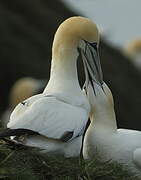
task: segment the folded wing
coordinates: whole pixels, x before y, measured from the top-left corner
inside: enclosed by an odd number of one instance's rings
[[[19,105],[12,114],[11,117],[10,121],[8,124],[8,128],[13,129],[28,129],[38,133],[49,138],[51,138],[63,140],[67,141],[76,137],[82,134],[88,118],[88,114],[85,109],[81,107],[72,105],[59,100],[55,97],[51,96],[41,96],[34,98],[34,102],[31,98],[22,104]]]

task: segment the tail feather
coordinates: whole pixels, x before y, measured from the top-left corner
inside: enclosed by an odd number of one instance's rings
[[[1,145],[5,144],[3,145],[5,145],[12,150],[34,150],[32,149],[37,150],[39,149],[36,147],[27,146],[17,141],[6,138],[1,138],[2,141],[4,141],[4,143],[1,142]]]
[[[24,134],[29,135],[39,135],[39,133],[38,132],[27,129],[20,128],[18,129],[6,129],[0,132],[0,139],[1,139],[5,137],[16,136],[26,135]]]

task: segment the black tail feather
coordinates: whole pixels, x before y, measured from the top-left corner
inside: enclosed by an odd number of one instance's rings
[[[18,129],[6,129],[2,131],[0,131],[0,139],[5,138],[3,137],[17,136],[21,136],[26,134],[27,135],[39,135],[39,133],[38,132],[27,129],[20,128]]]
[[[2,141],[5,141],[0,143],[2,145],[6,145],[9,149],[14,150],[38,150],[38,148],[37,147],[33,147],[25,145],[17,141],[6,138],[1,138]]]

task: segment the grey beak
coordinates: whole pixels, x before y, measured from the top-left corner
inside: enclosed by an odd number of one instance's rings
[[[78,50],[82,58],[84,66],[85,76],[86,80],[84,86],[84,87],[87,91],[88,84],[91,83],[92,86],[95,93],[94,84],[95,83],[97,83],[103,90],[103,76],[100,62],[99,53],[97,48],[97,44],[95,43],[90,43],[86,41],[85,42],[86,46],[85,47],[85,51],[80,48]]]

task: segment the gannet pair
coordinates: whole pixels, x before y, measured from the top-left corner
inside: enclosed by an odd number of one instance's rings
[[[102,81],[102,73],[98,53],[99,36],[96,25],[86,18],[78,17],[73,17],[68,19],[60,25],[55,35],[52,52],[52,62],[50,79],[43,93],[32,97],[20,103],[15,109],[11,115],[8,125],[9,129],[1,133],[0,137],[10,136],[14,136],[14,140],[19,143],[29,146],[41,148],[42,152],[62,153],[65,157],[79,156],[82,143],[82,137],[86,123],[90,112],[90,118],[91,122],[86,132],[84,139],[83,155],[85,159],[92,158],[96,155],[98,155],[101,161],[114,160],[120,163],[127,164],[131,169],[136,171],[141,169],[141,132],[132,130],[121,129],[117,129],[112,93],[106,84]],[[79,53],[83,59],[86,77],[85,88],[86,96],[80,87],[78,81],[76,63]]]
[[[78,78],[77,73],[77,59],[80,53],[85,57],[84,60],[86,64],[86,69],[92,79],[98,83],[100,79],[99,74],[99,66],[95,61],[95,57],[97,57],[97,53],[98,31],[96,25],[87,18],[79,17],[72,17],[63,22],[59,27],[55,35],[53,43],[52,52],[52,61],[51,68],[50,79],[43,93],[32,97],[18,104],[12,113],[8,125],[7,124],[8,129],[0,134],[0,138],[8,136],[13,136],[15,143],[20,143],[24,145],[29,146],[40,148],[44,153],[62,153],[65,157],[78,156],[80,153],[82,142],[82,136],[89,116],[90,110],[90,105],[86,96],[79,86]]]
[[[28,98],[36,94],[43,92],[44,88],[46,83],[42,80],[38,80],[30,77],[25,77],[17,80],[13,85],[10,91],[9,96],[9,102],[8,107],[4,113],[2,115],[1,119],[3,127],[6,127],[8,122],[9,122],[9,119],[12,112],[16,106],[18,104]]]

